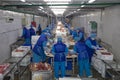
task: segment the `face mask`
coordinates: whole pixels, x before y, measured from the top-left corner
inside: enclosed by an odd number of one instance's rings
[[[95,40],[95,38],[90,38],[93,40]]]

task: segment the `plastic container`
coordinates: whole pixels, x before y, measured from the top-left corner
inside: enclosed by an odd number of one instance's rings
[[[28,55],[21,61],[20,65],[22,66],[26,66],[31,63],[30,62],[31,57],[32,56]]]
[[[52,70],[48,71],[32,71],[32,80],[53,80],[52,77],[53,77],[52,74]]]

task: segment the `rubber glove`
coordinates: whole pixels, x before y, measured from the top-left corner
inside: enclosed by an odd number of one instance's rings
[[[97,47],[96,46],[92,46],[93,49],[97,50]]]

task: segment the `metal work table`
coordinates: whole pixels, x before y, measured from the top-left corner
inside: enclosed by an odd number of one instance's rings
[[[106,74],[110,74],[108,75],[110,76],[112,80],[116,80],[120,79],[120,73],[117,71],[120,71],[120,70],[117,66],[118,65],[117,62],[116,62],[112,60],[103,60],[96,57],[96,55],[92,56],[94,57],[98,60],[102,62],[101,66],[102,64],[102,69],[100,73],[104,79],[105,77],[106,79]],[[94,65],[93,67],[97,70]],[[115,66],[113,66],[114,64]],[[99,72],[99,71],[98,70],[98,72]]]
[[[13,80],[14,80],[14,74],[17,69],[19,72],[19,80],[20,80],[20,78],[28,68],[29,63],[27,66],[21,66],[20,64],[23,59],[28,55],[30,55],[30,51],[22,57],[10,57],[9,59],[5,60],[4,64],[5,63],[10,63],[10,65],[7,70],[6,70],[2,76],[3,76],[3,79],[4,80],[4,79],[6,76],[10,76],[12,79]]]
[[[72,59],[73,71],[72,69],[73,76],[75,73],[75,60],[77,57],[77,55],[73,55],[65,57],[68,59]],[[54,59],[53,61],[54,57],[53,54],[49,53],[46,53],[46,56],[52,58],[51,61],[53,67]]]

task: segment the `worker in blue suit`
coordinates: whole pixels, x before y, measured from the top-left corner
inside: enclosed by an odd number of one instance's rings
[[[76,41],[78,40],[78,34],[77,30],[73,30],[72,35],[72,36],[75,42]]]
[[[25,46],[30,45],[31,45],[30,35],[30,31],[24,26],[23,25],[23,30],[22,37],[25,39],[25,43],[22,45],[27,45]]]
[[[89,60],[91,64],[91,59],[93,55],[94,54],[96,49],[99,48],[98,44],[96,40],[96,35],[97,37],[96,33],[93,32],[89,35],[91,36],[87,38],[85,44],[86,42],[87,51],[89,56]]]
[[[34,29],[33,28],[33,27],[31,23],[30,27],[29,31],[30,29],[30,36],[35,35],[36,34]]]
[[[89,65],[90,67],[89,62],[89,57],[86,49],[86,45],[84,40],[84,36],[83,32],[79,32],[79,41],[77,41],[74,47],[74,51],[78,54],[78,58],[79,70],[79,75],[78,76],[82,77],[84,73],[85,70],[86,72],[87,77],[92,77],[90,69]]]
[[[38,28],[39,36],[41,34],[42,30],[41,25],[39,24]]]
[[[66,71],[65,67],[66,61],[66,56],[68,52],[68,49],[66,45],[62,42],[62,38],[60,36],[59,38],[58,36],[57,43],[53,45],[52,50],[52,52],[54,56],[54,74],[56,79],[60,78],[59,77],[59,67],[61,71],[61,77],[64,77],[65,75],[65,71]]]
[[[33,53],[32,62],[39,63],[40,62],[44,62],[46,60],[46,56],[44,52],[44,47],[46,47],[47,42],[48,38],[47,40],[47,35],[44,33],[42,33],[40,37],[34,47],[32,51],[33,51]]]
[[[75,42],[76,40],[76,43],[79,39],[79,34],[77,34],[81,31],[77,26],[77,28],[73,30],[72,35]]]

